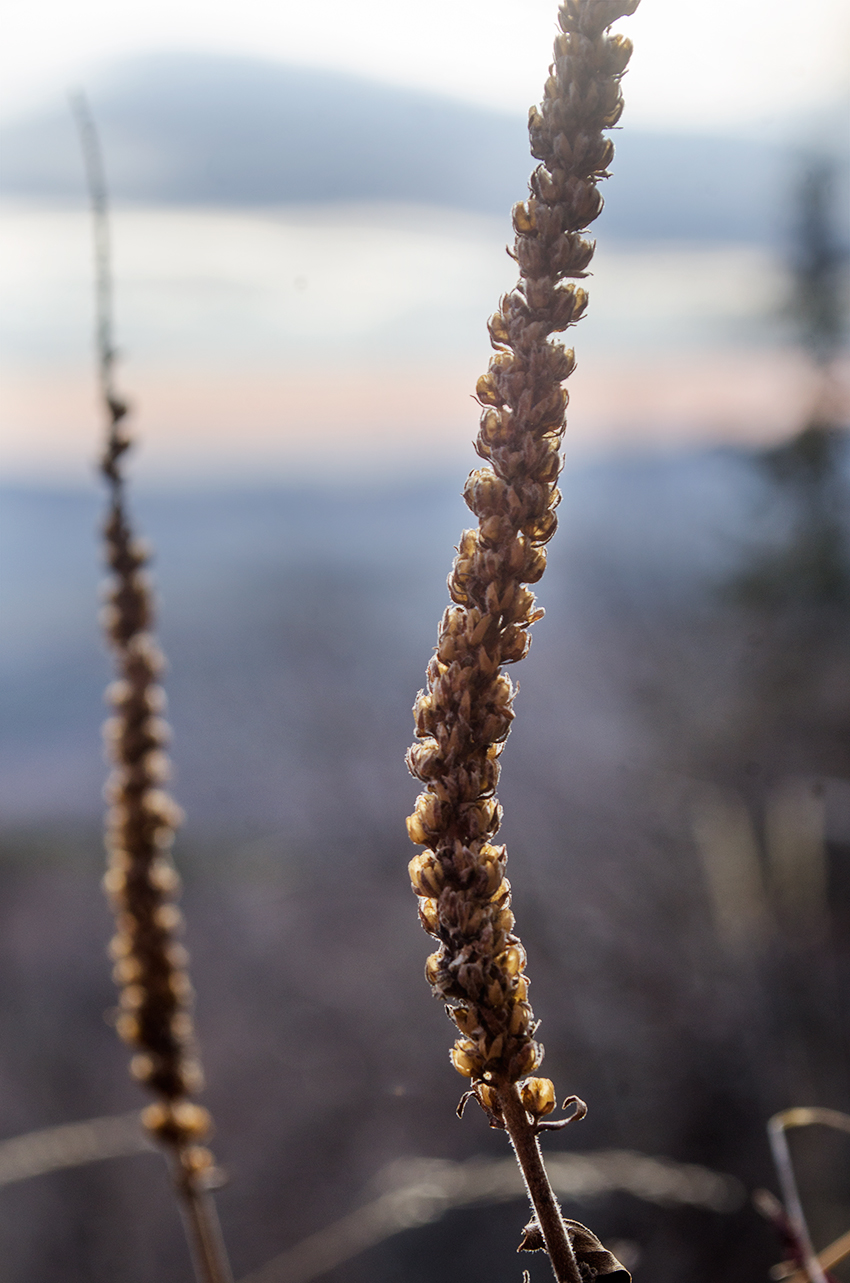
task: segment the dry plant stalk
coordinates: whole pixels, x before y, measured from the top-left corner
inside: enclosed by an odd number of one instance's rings
[[[132,443],[123,426],[129,407],[115,391],[108,203],[97,134],[85,100],[79,95],[72,103],[81,137],[94,222],[96,277],[98,370],[101,396],[109,427],[100,467],[109,487],[109,509],[103,530],[106,558],[112,573],[102,622],[118,676],[106,693],[114,714],[104,726],[107,751],[113,767],[107,786],[106,845],[109,863],[103,883],[115,914],[117,932],[110,945],[115,980],[121,990],[117,1032],[135,1051],[130,1072],[152,1092],[156,1101],[142,1112],[142,1124],[168,1154],[199,1283],[231,1283],[231,1274],[209,1190],[214,1170],[213,1155],[201,1142],[212,1129],[210,1114],[190,1098],[203,1084],[194,1040],[191,1014],[192,990],[187,971],[188,955],[179,938],[183,918],[175,902],[180,882],[169,853],[181,812],[162,786],[169,774],[164,692],[158,682],[165,661],[152,635],[154,611],[151,587],[145,570],[150,554],[133,533],[127,512],[121,458]]]
[[[775,1226],[792,1251],[795,1261],[787,1271],[781,1266],[772,1272],[772,1277],[790,1279],[792,1283],[836,1283],[826,1271],[850,1254],[850,1233],[843,1235],[820,1253],[815,1253],[800,1197],[786,1133],[793,1128],[821,1125],[850,1134],[850,1116],[832,1109],[816,1107],[792,1107],[771,1117],[767,1125],[768,1138],[783,1197],[782,1204],[767,1190],[756,1191],[755,1205]],[[802,1267],[795,1271],[794,1263]]]
[[[536,1212],[524,1246],[547,1248],[557,1280],[580,1283],[583,1270],[609,1275],[622,1269],[613,1257],[585,1256],[582,1236],[568,1233],[542,1163],[537,1134],[565,1124],[541,1121],[556,1104],[552,1082],[532,1075],[542,1058],[525,975],[526,955],[514,928],[504,846],[493,844],[502,814],[495,796],[501,752],[513,718],[514,688],[503,667],[524,658],[530,644],[529,628],[542,614],[529,587],[544,574],[547,544],[554,533],[567,395],[562,385],[574,367],[574,353],[548,337],[579,321],[588,301],[584,289],[564,280],[584,278],[595,246],[581,234],[600,213],[603,202],[597,186],[613,156],[613,145],[603,132],[618,123],[623,107],[620,83],[631,53],[631,42],[607,31],[614,21],[635,11],[640,0],[567,0],[559,9],[560,30],[542,104],[529,113],[531,152],[541,163],[532,174],[529,199],[513,207],[514,249],[520,280],[488,323],[495,354],[476,388],[483,411],[475,450],[489,465],[471,473],[463,494],[479,525],[463,532],[448,584],[451,600],[440,625],[436,650],[414,709],[417,740],[408,755],[409,770],[426,785],[407,824],[411,840],[427,848],[410,862],[410,874],[424,928],[441,943],[426,964],[426,975],[460,1032],[451,1054],[456,1070],[472,1080],[472,1092],[493,1124],[509,1131]],[[574,1118],[586,1107],[573,1097]]]

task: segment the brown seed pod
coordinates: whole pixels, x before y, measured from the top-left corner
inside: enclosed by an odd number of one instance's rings
[[[475,390],[483,411],[475,449],[487,465],[472,472],[463,493],[478,525],[462,533],[448,583],[451,602],[441,621],[436,649],[414,708],[417,741],[408,754],[409,769],[425,786],[407,823],[411,840],[428,848],[410,863],[411,883],[420,900],[423,927],[441,943],[428,960],[425,973],[435,992],[450,1004],[461,1034],[451,1055],[457,1071],[476,1082],[516,1082],[535,1070],[543,1056],[527,994],[524,951],[515,933],[503,849],[492,845],[502,817],[495,795],[499,774],[499,755],[513,720],[514,687],[503,668],[524,658],[530,644],[529,627],[542,616],[529,585],[539,581],[546,566],[545,546],[554,534],[567,395],[562,385],[575,366],[574,353],[550,337],[577,323],[587,307],[587,292],[575,282],[585,277],[595,246],[583,233],[603,208],[598,183],[605,175],[614,150],[604,131],[616,124],[623,107],[619,84],[631,51],[630,41],[606,32],[613,20],[635,11],[639,0],[568,0],[560,8],[560,29],[542,103],[529,112],[531,152],[540,162],[530,179],[530,195],[512,210],[519,281],[487,323],[494,353]],[[530,1113],[542,1114],[545,1091],[526,1085]]]

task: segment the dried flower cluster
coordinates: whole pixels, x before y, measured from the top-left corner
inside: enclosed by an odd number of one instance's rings
[[[157,680],[165,661],[152,637],[153,613],[151,593],[145,571],[147,551],[132,535],[125,511],[118,459],[129,443],[116,430],[125,408],[111,398],[112,430],[103,468],[113,492],[104,534],[108,560],[113,574],[103,623],[115,657],[118,677],[107,692],[114,714],[105,724],[105,736],[113,770],[109,780],[106,843],[110,862],[104,882],[116,916],[117,932],[111,944],[116,982],[121,988],[118,1032],[136,1051],[131,1072],[156,1095],[158,1101],[143,1112],[146,1128],[178,1153],[186,1174],[200,1173],[211,1167],[210,1151],[196,1144],[211,1129],[208,1112],[188,1099],[201,1085],[201,1072],[192,1044],[191,987],[186,971],[187,953],[177,938],[182,920],[175,898],[180,884],[169,853],[181,812],[162,787],[168,775],[168,728],[162,717],[166,700]]]
[[[526,656],[530,643],[529,628],[542,614],[528,585],[538,582],[546,565],[545,547],[556,529],[557,483],[567,395],[562,385],[574,367],[574,353],[548,337],[577,322],[586,308],[587,293],[566,278],[584,278],[595,245],[580,234],[600,213],[603,201],[597,186],[613,155],[613,143],[602,133],[616,124],[623,108],[619,82],[631,55],[631,42],[606,30],[614,20],[634,12],[639,0],[568,0],[559,10],[560,28],[543,103],[529,113],[531,152],[541,162],[530,178],[531,197],[513,208],[514,255],[521,279],[488,323],[495,354],[476,389],[483,410],[476,450],[489,465],[471,473],[463,494],[479,525],[463,532],[448,584],[451,600],[440,625],[436,650],[414,709],[417,740],[408,755],[409,770],[426,785],[407,824],[412,841],[427,848],[410,862],[410,874],[424,928],[440,942],[425,968],[435,993],[446,1000],[460,1035],[451,1053],[456,1070],[473,1080],[482,1105],[496,1107],[495,1089],[533,1072],[543,1057],[528,996],[525,953],[514,928],[504,846],[493,844],[502,813],[496,798],[500,755],[513,718],[514,687],[503,669]],[[523,1085],[522,1102],[535,1117],[550,1111],[555,1097],[548,1079],[534,1079]]]
[[[189,957],[177,938],[183,920],[175,903],[179,882],[169,854],[180,811],[162,787],[168,775],[168,728],[162,717],[166,701],[157,680],[165,662],[150,633],[154,624],[152,596],[146,575],[147,551],[134,537],[126,512],[121,459],[131,443],[122,428],[128,406],[116,393],[113,380],[115,353],[112,331],[112,281],[109,206],[98,132],[84,95],[75,94],[71,103],[80,138],[91,205],[95,268],[96,334],[99,386],[108,433],[100,468],[109,486],[110,508],[103,532],[107,560],[113,573],[103,624],[116,664],[118,678],[107,693],[115,715],[104,726],[108,753],[114,768],[107,786],[106,844],[109,861],[104,885],[115,912],[117,933],[111,944],[115,979],[121,990],[118,1032],[136,1051],[131,1070],[154,1094],[157,1101],[143,1112],[142,1122],[168,1153],[198,1283],[232,1283],[232,1274],[209,1190],[214,1172],[212,1153],[200,1143],[211,1131],[211,1116],[189,1098],[201,1086],[201,1071],[193,1047],[191,1011],[192,992],[186,969]]]

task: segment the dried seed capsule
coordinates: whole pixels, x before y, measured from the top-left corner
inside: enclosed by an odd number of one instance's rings
[[[542,1117],[552,1112],[556,1106],[554,1085],[551,1080],[545,1078],[533,1077],[528,1079],[520,1085],[520,1096],[523,1104],[527,1111],[535,1117]]]
[[[425,930],[433,935],[437,935],[439,928],[439,920],[438,903],[436,899],[421,897],[419,903],[419,908],[420,920]]]
[[[512,209],[519,280],[487,323],[495,352],[475,388],[482,409],[476,450],[487,465],[470,473],[463,495],[479,526],[462,532],[448,584],[452,602],[441,622],[436,651],[415,706],[416,735],[422,742],[408,754],[409,769],[426,785],[407,824],[411,841],[429,848],[409,864],[424,929],[441,939],[441,951],[430,956],[425,971],[436,992],[459,1003],[453,1018],[464,1035],[451,1053],[456,1069],[469,1078],[517,1082],[538,1066],[543,1051],[534,1040],[523,947],[516,938],[504,875],[506,854],[491,843],[502,820],[495,794],[499,775],[498,750],[510,731],[515,691],[503,668],[522,659],[529,648],[529,628],[543,616],[528,585],[539,581],[545,568],[545,546],[557,527],[559,456],[567,397],[562,383],[574,369],[575,355],[551,337],[578,321],[587,306],[587,292],[575,281],[585,275],[595,246],[583,233],[603,207],[598,187],[614,150],[603,132],[617,121],[621,108],[619,80],[628,60],[629,42],[605,33],[612,20],[636,9],[637,0],[568,0],[560,9],[561,31],[542,103],[529,113],[531,151],[540,161],[531,178],[532,195]],[[530,1112],[548,1112],[548,1079],[525,1085]]]
[[[410,861],[408,869],[413,890],[419,895],[427,898],[439,896],[444,884],[444,874],[440,862],[432,851],[426,851],[417,855]]]

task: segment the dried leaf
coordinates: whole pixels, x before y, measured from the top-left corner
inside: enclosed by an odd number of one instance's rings
[[[592,1232],[577,1221],[565,1219],[565,1224],[570,1235],[575,1254],[582,1272],[590,1280],[603,1276],[612,1283],[617,1280],[621,1283],[631,1283],[631,1275],[619,1261],[606,1249]]]
[[[535,1218],[532,1218],[524,1227],[522,1233],[523,1237],[517,1250],[519,1252],[525,1251],[529,1252],[545,1250],[545,1246],[541,1230]]]
[[[603,1277],[610,1283],[631,1283],[631,1276],[625,1268],[601,1243],[591,1231],[577,1221],[565,1219],[564,1223],[568,1231],[583,1280],[591,1281]],[[523,1229],[523,1235],[518,1251],[545,1251],[543,1236],[536,1218],[532,1218]]]

